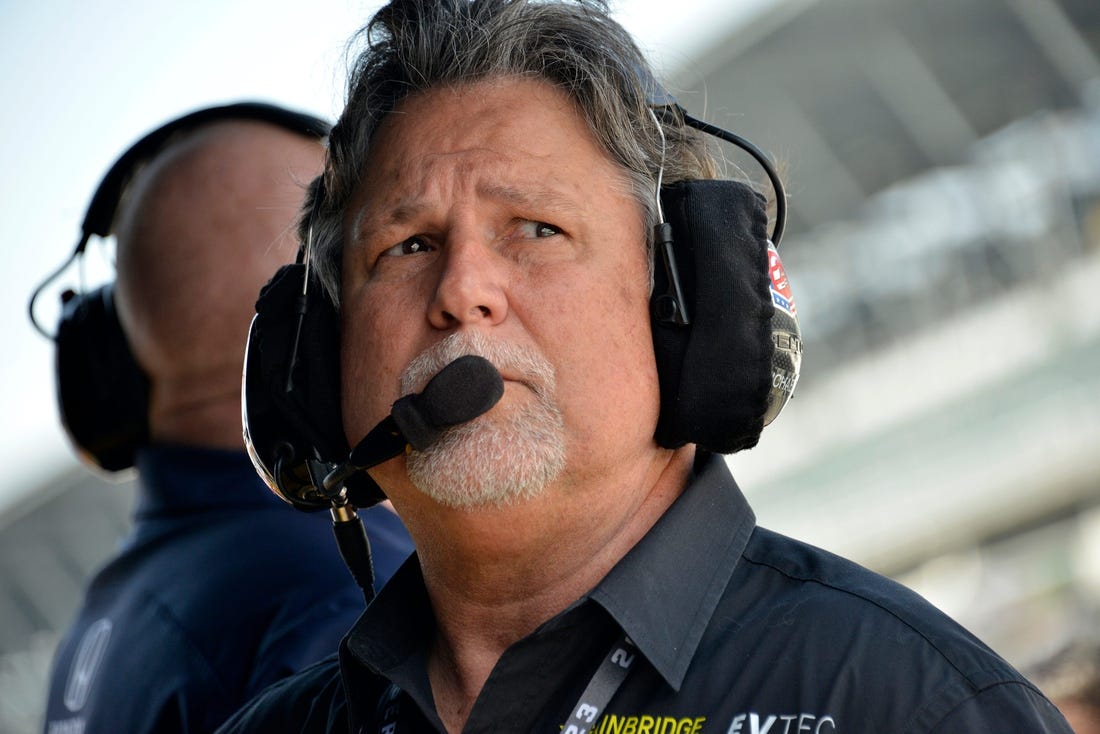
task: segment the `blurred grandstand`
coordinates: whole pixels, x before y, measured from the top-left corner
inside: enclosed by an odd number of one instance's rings
[[[1021,666],[1078,633],[1096,628],[1100,595],[1100,310],[1089,294],[1100,293],[1100,3],[1092,0],[779,0],[710,47],[686,50],[667,73],[681,102],[695,114],[737,131],[778,156],[789,184],[790,219],[781,250],[794,286],[807,350],[796,398],[753,451],[729,458],[762,523],[838,552],[911,584]],[[44,672],[54,640],[74,609],[87,574],[110,553],[126,526],[132,492],[76,469],[33,491],[34,502],[0,517],[0,732],[36,731]],[[727,152],[751,176],[754,168]]]
[[[732,127],[772,152],[787,166],[791,219],[781,250],[797,299],[807,350],[798,395],[755,450],[729,460],[763,523],[846,555],[913,585],[1021,666],[1059,642],[1096,629],[1100,596],[1100,307],[1089,300],[1100,288],[1100,7],[1094,0],[832,0],[817,2],[779,2],[714,48],[702,49],[673,76],[690,111]]]

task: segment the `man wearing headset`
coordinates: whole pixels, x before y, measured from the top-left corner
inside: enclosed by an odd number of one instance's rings
[[[108,228],[117,236],[117,282],[107,291],[136,364],[148,382],[146,410],[148,435],[136,448],[139,491],[133,530],[118,553],[92,580],[77,618],[60,644],[54,661],[45,724],[47,734],[107,732],[209,732],[263,687],[330,653],[364,607],[363,595],[340,560],[326,516],[302,517],[271,494],[257,477],[244,450],[241,421],[241,369],[256,290],[295,253],[293,229],[307,181],[321,169],[325,123],[273,106],[246,103],[196,112],[151,133],[105,179],[93,203],[118,180],[121,199],[110,202]],[[366,517],[382,582],[412,549],[399,519],[380,506]],[[58,339],[59,358],[83,358],[67,340],[89,324],[79,316],[63,319]],[[71,429],[83,409],[72,403],[62,410]],[[78,310],[96,302],[97,294],[69,301]],[[93,337],[87,348],[104,351],[108,345]],[[62,372],[60,388],[65,396],[71,375]],[[92,399],[77,389],[73,401]]]
[[[1070,731],[1048,700],[1006,663],[913,593],[844,560],[760,528],[716,450],[754,444],[774,376],[769,370],[773,294],[786,290],[776,267],[769,290],[766,218],[761,200],[745,187],[712,180],[715,166],[702,141],[661,98],[634,43],[598,2],[391,0],[363,31],[368,46],[356,63],[345,111],[332,133],[325,173],[303,217],[315,282],[338,308],[339,342],[317,360],[339,360],[341,424],[352,447],[453,360],[471,353],[488,359],[503,376],[503,397],[486,414],[444,430],[440,439],[368,469],[403,518],[418,548],[343,641],[339,655],[273,687],[227,723],[222,732],[585,732],[774,734],[880,732]],[[664,260],[662,214],[672,223],[685,299],[670,305],[672,267]],[[716,405],[698,397],[703,388],[746,396]],[[752,411],[748,426],[726,427],[728,413]],[[733,354],[735,369],[711,370]]]

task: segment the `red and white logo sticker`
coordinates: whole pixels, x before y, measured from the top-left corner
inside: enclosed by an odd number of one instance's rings
[[[792,316],[796,316],[796,307],[787,277],[779,255],[775,247],[769,244],[768,253],[768,268],[771,281],[770,289],[775,306],[784,310]]]

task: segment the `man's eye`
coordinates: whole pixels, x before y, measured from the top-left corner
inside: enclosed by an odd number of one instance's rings
[[[562,233],[561,229],[551,224],[545,222],[529,221],[524,223],[521,229],[526,236],[534,238],[548,238]]]
[[[428,252],[434,249],[427,241],[418,236],[413,236],[389,248],[382,253],[385,256],[401,256],[419,254]]]

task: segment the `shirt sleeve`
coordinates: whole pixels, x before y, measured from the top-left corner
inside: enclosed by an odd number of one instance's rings
[[[361,593],[354,586],[339,590],[325,599],[317,599],[315,593],[299,592],[282,604],[280,610],[270,622],[256,652],[245,698],[251,698],[271,684],[337,652],[341,640],[365,608],[365,602]]]
[[[1028,684],[1021,682],[1006,682],[985,688],[974,695],[963,700],[926,731],[930,734],[972,734],[976,732],[1012,732],[1022,734],[1074,734],[1064,717],[1050,701]]]
[[[346,734],[349,728],[346,704],[336,655],[334,654],[298,673],[273,684],[247,703],[217,729],[216,734]]]

